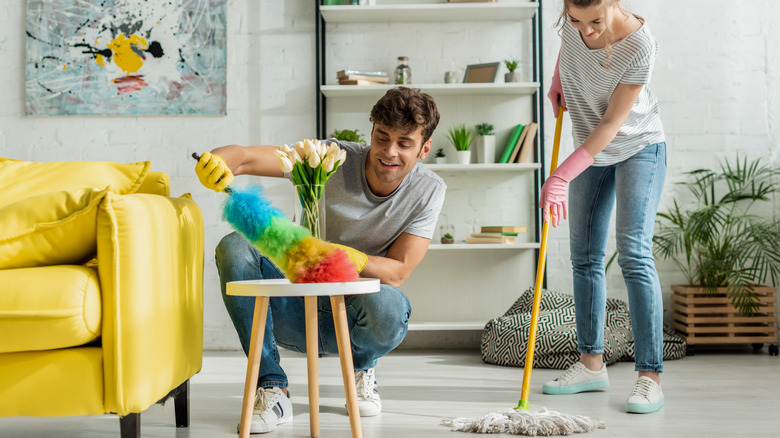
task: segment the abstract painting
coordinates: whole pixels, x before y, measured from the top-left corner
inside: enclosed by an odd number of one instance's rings
[[[27,0],[26,74],[26,115],[141,115],[190,114],[223,115],[226,110],[226,0]]]

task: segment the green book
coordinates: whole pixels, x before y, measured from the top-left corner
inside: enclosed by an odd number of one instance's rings
[[[499,163],[508,163],[517,142],[525,126],[519,123],[511,132],[508,140],[500,158]]]

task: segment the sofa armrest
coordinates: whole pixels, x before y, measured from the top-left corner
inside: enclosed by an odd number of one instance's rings
[[[105,406],[108,411],[123,415],[144,410],[201,369],[203,337],[203,308],[202,291],[204,243],[202,213],[190,197],[172,198],[149,194],[116,195],[109,193],[99,207],[97,221],[98,272],[100,279],[103,312],[102,345],[104,352],[105,390]]]

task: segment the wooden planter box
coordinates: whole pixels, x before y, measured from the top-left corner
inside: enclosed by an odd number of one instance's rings
[[[673,327],[684,335],[689,345],[706,344],[731,344],[748,343],[760,348],[763,343],[778,343],[777,312],[775,288],[764,286],[756,287],[755,292],[760,298],[759,308],[753,317],[744,316],[735,309],[726,295],[725,288],[719,289],[719,294],[709,294],[701,288],[681,285],[672,285]]]

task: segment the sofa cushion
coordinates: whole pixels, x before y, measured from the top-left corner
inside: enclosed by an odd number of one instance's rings
[[[96,253],[96,216],[98,203],[105,197],[108,189],[83,188],[75,191],[58,191],[45,193],[23,199],[0,208],[0,217],[2,221],[0,232],[0,269],[17,268],[48,265],[82,263]]]
[[[101,300],[97,270],[89,267],[72,265],[0,270],[0,283],[2,287],[0,294],[0,343],[0,353],[47,350],[71,347],[86,344],[98,338],[101,332]]]
[[[72,191],[88,187],[100,189],[110,188],[113,193],[120,194],[135,193],[143,183],[151,166],[150,161],[128,164],[99,161],[46,162],[48,163],[29,162],[0,157],[0,207],[34,195],[55,191]]]

